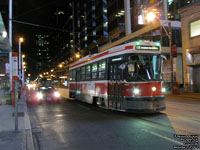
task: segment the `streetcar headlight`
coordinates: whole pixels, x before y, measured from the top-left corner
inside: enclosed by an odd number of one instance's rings
[[[43,97],[43,94],[40,92],[37,93],[37,98],[40,99],[44,98]]]
[[[156,87],[152,87],[152,91],[155,92],[156,91]]]
[[[161,90],[164,94],[166,92],[166,88],[162,88]]]
[[[59,92],[55,92],[54,95],[54,96],[58,98],[59,96],[60,98],[60,93]]]
[[[137,95],[141,92],[140,91],[138,88],[135,88],[133,91],[134,94]]]

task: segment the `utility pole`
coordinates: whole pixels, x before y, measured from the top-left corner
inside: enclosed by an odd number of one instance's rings
[[[125,27],[126,35],[131,34],[131,24],[130,9],[130,0],[124,0],[125,15]]]
[[[169,34],[168,39],[169,37],[169,42],[170,56],[171,70],[171,86],[172,94],[174,94],[174,89],[173,91],[174,87],[173,89],[174,85],[173,80],[173,63],[172,50],[172,45],[171,32],[171,22],[168,23],[169,30]]]
[[[163,0],[164,13],[163,16],[164,14],[164,19],[167,20],[168,20],[168,1],[167,0]]]
[[[12,0],[9,0],[9,41],[11,49],[12,49]],[[12,62],[12,51],[10,51],[9,54],[9,58],[10,72],[9,81],[10,79],[10,91],[12,91],[12,78],[13,74],[12,73],[13,69]]]

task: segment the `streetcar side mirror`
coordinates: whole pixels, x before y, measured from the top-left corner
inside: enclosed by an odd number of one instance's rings
[[[161,58],[163,58],[163,60],[167,60],[167,57],[165,55],[161,55]]]
[[[122,70],[124,70],[126,66],[126,64],[122,64],[118,67]]]

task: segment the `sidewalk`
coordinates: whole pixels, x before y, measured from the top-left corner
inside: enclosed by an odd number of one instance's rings
[[[200,101],[200,93],[180,93],[182,94],[177,94],[171,95],[173,94],[168,94],[167,93],[166,98],[178,97],[183,98],[188,98],[198,100]]]
[[[0,105],[0,150],[34,150],[34,146],[32,136],[31,127],[29,117],[27,113],[27,106],[23,96],[22,96],[18,103],[18,125],[19,131],[17,132],[15,132],[15,115],[14,117],[15,108],[14,108],[10,105]]]

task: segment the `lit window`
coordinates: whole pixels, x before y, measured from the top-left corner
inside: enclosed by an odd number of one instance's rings
[[[98,71],[99,76],[97,76],[101,79],[103,79],[105,77],[105,73],[106,63],[105,61],[101,62],[99,64],[99,71],[98,69],[99,73]]]
[[[92,6],[92,10],[95,10],[95,6]]]
[[[104,27],[107,27],[108,26],[108,22],[105,22],[104,25]]]
[[[61,15],[65,14],[64,13],[64,11],[60,11],[56,14]]]
[[[96,63],[92,65],[92,79],[98,78],[97,77],[97,63]]]
[[[91,68],[90,65],[86,67],[86,79],[90,79]]]
[[[190,37],[192,37],[199,36],[200,34],[200,20],[196,20],[198,21],[195,21],[191,23],[190,24]]]

